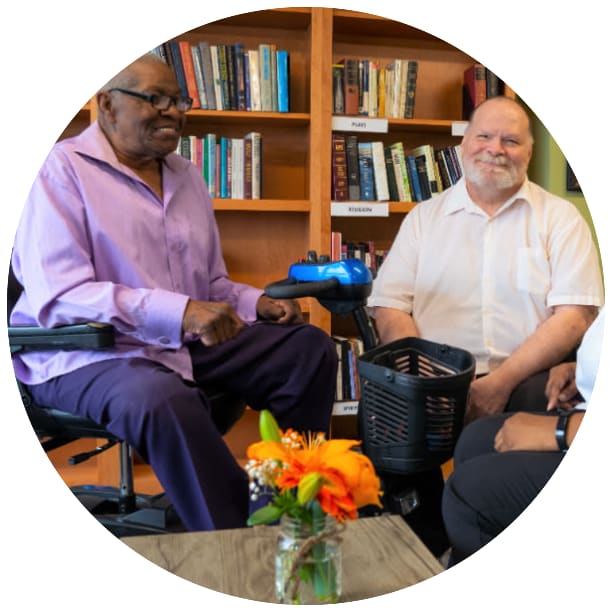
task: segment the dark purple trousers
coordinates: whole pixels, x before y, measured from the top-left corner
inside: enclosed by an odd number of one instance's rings
[[[151,466],[187,530],[210,530],[245,526],[249,507],[247,475],[230,452],[211,419],[206,398],[199,388],[160,364],[144,359],[125,359],[115,358],[90,365],[29,388],[36,402],[86,417],[104,425],[111,432],[127,442]],[[311,325],[287,325],[259,322],[246,328],[234,339],[214,347],[206,347],[199,342],[190,345],[195,382],[201,385],[218,385],[241,395],[255,411],[267,408],[274,414],[282,428],[292,427],[297,430],[328,431],[333,403],[338,359],[333,342],[322,330]]]

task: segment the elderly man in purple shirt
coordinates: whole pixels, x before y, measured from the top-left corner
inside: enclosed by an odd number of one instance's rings
[[[29,387],[36,401],[94,419],[128,442],[151,465],[187,530],[207,530],[245,526],[248,510],[248,481],[210,419],[207,400],[200,387],[206,383],[228,388],[242,395],[253,409],[270,408],[282,427],[318,431],[328,430],[334,394],[337,359],[332,341],[321,329],[303,323],[297,302],[270,299],[259,289],[231,281],[227,276],[210,195],[195,165],[174,153],[191,101],[182,96],[172,69],[152,54],[129,65],[98,93],[99,120],[77,137],[56,144],[32,187],[15,237],[12,266],[24,290],[12,314],[11,323],[49,327],[85,321],[110,322],[116,329],[116,347],[103,351],[29,353],[13,357],[16,376]]]

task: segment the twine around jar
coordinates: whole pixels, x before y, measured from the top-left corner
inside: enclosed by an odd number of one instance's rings
[[[290,601],[294,601],[297,595],[301,580],[299,573],[299,569],[303,564],[309,553],[316,544],[325,540],[330,540],[339,544],[342,542],[341,532],[346,528],[346,525],[338,523],[333,530],[324,531],[306,538],[298,550],[289,572],[289,578],[284,587],[285,591],[285,595],[290,594]],[[292,588],[289,594],[290,584]]]

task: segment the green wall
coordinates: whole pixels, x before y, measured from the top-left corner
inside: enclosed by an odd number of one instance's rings
[[[599,252],[597,237],[593,221],[585,199],[580,192],[569,192],[566,188],[567,161],[555,140],[537,117],[531,113],[532,126],[534,137],[534,149],[529,171],[529,176],[531,180],[537,183],[549,191],[572,202],[581,213],[589,225]]]

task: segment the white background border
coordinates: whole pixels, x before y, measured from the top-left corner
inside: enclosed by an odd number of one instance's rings
[[[3,197],[2,262],[8,263],[13,234],[30,185],[48,150],[71,118],[101,84],[138,55],[181,32],[228,15],[282,5],[287,3],[237,2],[215,3],[187,0],[178,3],[138,0],[89,4],[62,0],[4,4],[0,28],[4,51],[1,104]],[[602,3],[593,1],[544,3],[522,0],[504,4],[466,0],[445,0],[396,3],[377,1],[375,13],[430,31],[486,64],[521,95],[550,130],[568,158],[583,188],[599,236],[605,271],[609,271],[609,195],[602,182],[609,178],[610,106],[607,93],[610,50],[608,20]],[[112,538],[78,506],[40,449],[23,412],[14,386],[8,348],[0,355],[4,388],[3,440],[0,444],[2,553],[1,608],[30,610],[37,604],[53,610],[199,609],[230,604],[239,609],[277,609],[271,605],[236,600],[205,590],[155,567]],[[467,561],[437,577],[376,602],[391,610],[417,606],[436,611],[444,605],[474,611],[600,609],[599,601],[610,601],[607,585],[611,545],[609,496],[610,392],[610,377],[599,375],[590,412],[565,462],[528,511],[494,542]],[[610,333],[606,329],[601,371],[610,372]],[[333,6],[372,12],[371,2],[337,2]],[[351,610],[370,610],[374,601],[347,604]]]

